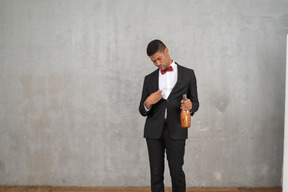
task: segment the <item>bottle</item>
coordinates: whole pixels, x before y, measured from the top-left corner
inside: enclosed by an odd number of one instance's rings
[[[191,124],[191,114],[189,110],[184,110],[182,109],[180,113],[180,117],[181,125],[182,128],[189,128]],[[183,94],[183,100],[185,101],[187,99],[187,95],[185,94]]]

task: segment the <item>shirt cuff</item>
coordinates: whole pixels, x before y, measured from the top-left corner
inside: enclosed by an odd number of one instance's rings
[[[148,109],[146,108],[145,103],[143,104],[146,112],[150,111],[151,107]]]

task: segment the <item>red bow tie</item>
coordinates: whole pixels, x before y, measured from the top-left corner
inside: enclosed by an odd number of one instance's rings
[[[168,71],[173,71],[173,67],[171,66],[170,65],[167,69],[163,70],[161,70],[161,74],[163,75],[164,74]]]

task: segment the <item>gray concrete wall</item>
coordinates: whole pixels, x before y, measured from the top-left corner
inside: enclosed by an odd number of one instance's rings
[[[169,48],[171,57],[180,64],[194,69],[198,80],[200,107],[199,111],[193,118],[186,147],[185,166],[188,187],[213,187],[254,186],[269,187],[281,185],[281,177],[283,142],[285,79],[285,39],[288,32],[288,0],[189,0],[168,1],[122,0],[0,0],[0,185],[112,186],[149,186],[149,168],[146,145],[143,135],[144,118],[138,113],[138,109],[144,76],[156,68],[144,52],[149,41],[156,38],[162,39]],[[171,185],[167,166],[165,181],[167,185]]]

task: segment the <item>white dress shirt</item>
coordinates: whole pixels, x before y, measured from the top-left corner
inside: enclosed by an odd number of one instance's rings
[[[159,70],[159,90],[163,91],[162,92],[162,97],[163,99],[167,99],[169,96],[171,92],[177,81],[178,71],[177,66],[174,61],[169,65],[173,67],[173,71],[168,71],[164,74],[162,76],[160,68]]]

